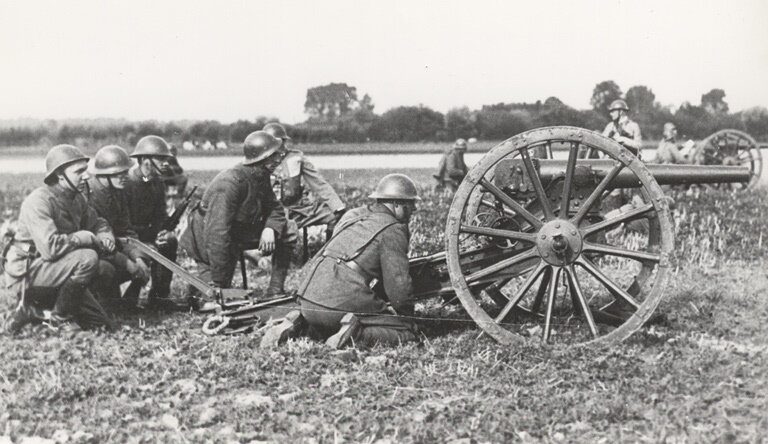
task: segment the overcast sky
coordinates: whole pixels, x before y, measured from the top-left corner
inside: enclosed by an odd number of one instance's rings
[[[371,96],[379,114],[394,106],[423,104],[444,113],[450,108],[504,102],[532,102],[554,96],[577,108],[588,108],[593,87],[601,80],[614,80],[625,90],[636,84],[649,86],[662,104],[698,103],[701,95],[713,88],[723,88],[732,111],[768,103],[768,1],[648,1],[466,1],[190,1],[62,1],[0,0],[0,118],[32,117],[41,118],[216,119],[225,122],[264,115],[290,122],[304,121],[303,106],[307,87],[342,81]]]

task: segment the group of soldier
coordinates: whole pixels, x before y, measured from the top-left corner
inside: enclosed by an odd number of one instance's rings
[[[399,173],[386,176],[378,184],[370,205],[348,211],[338,195],[301,151],[289,149],[290,138],[281,124],[271,123],[245,137],[242,162],[217,174],[188,214],[187,225],[179,240],[169,223],[162,175],[170,170],[173,157],[169,144],[159,136],[146,136],[139,141],[130,155],[116,144],[102,147],[91,160],[73,145],[57,145],[46,155],[44,185],[34,190],[21,205],[17,230],[5,253],[4,285],[16,293],[19,302],[5,328],[14,335],[30,323],[40,322],[59,332],[102,327],[110,331],[118,328],[113,311],[138,308],[143,290],[149,289],[143,309],[171,310],[180,307],[170,295],[171,272],[138,250],[130,239],[139,240],[175,262],[179,246],[198,264],[198,276],[215,288],[230,288],[238,258],[246,250],[257,249],[273,257],[269,284],[261,297],[268,299],[285,295],[285,282],[299,228],[311,225],[328,225],[328,241],[313,261],[298,293],[300,308],[272,325],[263,336],[262,345],[273,346],[296,334],[307,333],[340,348],[349,343],[397,343],[417,339],[416,327],[399,315],[413,311],[411,282],[408,271],[408,222],[419,198],[414,182]],[[212,303],[198,294],[189,296],[188,305],[201,310]],[[304,186],[308,187],[316,199],[307,199]]]

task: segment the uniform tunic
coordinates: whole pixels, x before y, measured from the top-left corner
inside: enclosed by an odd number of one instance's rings
[[[216,286],[229,289],[240,250],[257,247],[262,230],[266,227],[273,229],[276,235],[280,236],[286,225],[285,217],[270,185],[270,177],[267,170],[258,166],[248,166],[240,164],[218,174],[207,188],[203,196],[198,210],[191,213],[188,226],[181,238],[181,245],[197,262],[206,266],[201,272],[201,278],[212,281]]]
[[[626,116],[622,116],[619,120],[618,126],[614,121],[610,121],[606,126],[603,132],[603,135],[610,138],[621,136],[628,138],[630,140],[625,140],[620,143],[631,151],[636,155],[639,155],[642,145],[642,139],[640,127],[637,123],[631,120]]]
[[[154,242],[158,233],[162,230],[162,226],[168,217],[166,206],[165,187],[161,179],[156,177],[144,179],[138,166],[134,166],[129,172],[128,180],[124,189],[127,198],[131,222],[141,241],[150,243]]]
[[[371,343],[375,342],[394,343],[416,339],[413,326],[407,319],[385,315],[389,303],[399,314],[411,314],[413,310],[412,285],[409,269],[408,256],[409,233],[407,224],[398,222],[388,209],[379,203],[365,207],[360,207],[346,213],[339,223],[333,238],[326,246],[324,252],[315,257],[300,291],[302,298],[302,314],[309,324],[323,334],[331,334],[338,330],[341,318],[348,312],[372,316],[364,316],[363,341]],[[356,267],[349,267],[343,259],[352,257]],[[373,279],[380,281],[381,286],[374,290],[371,284]]]
[[[656,162],[660,163],[675,164],[683,164],[690,163],[687,157],[682,154],[674,138],[670,139],[665,139],[659,142],[656,153]]]
[[[288,153],[272,174],[271,178],[274,193],[288,212],[288,217],[295,220],[298,226],[319,225],[326,224],[334,220],[334,213],[345,208],[345,205],[333,188],[323,177],[314,165],[306,157],[301,151],[288,149]],[[303,187],[305,183],[309,190]]]
[[[438,185],[446,186],[455,190],[463,180],[467,173],[468,169],[464,160],[464,151],[451,148],[444,152],[438,168],[438,173],[433,176],[438,180]]]

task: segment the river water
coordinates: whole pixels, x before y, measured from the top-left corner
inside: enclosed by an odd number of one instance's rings
[[[428,153],[426,154],[388,154],[326,155],[319,154],[309,156],[309,158],[317,168],[338,170],[353,169],[393,169],[404,168],[427,169],[436,169],[441,157],[441,153]],[[241,161],[239,157],[229,156],[191,157],[179,156],[179,162],[185,170],[196,171],[222,170],[230,167]],[[44,157],[17,157],[0,157],[0,173],[23,174],[44,172]],[[467,153],[464,158],[468,166],[473,166],[485,153]],[[654,156],[653,150],[644,150],[643,154],[644,158],[650,158]],[[568,153],[564,151],[560,152],[555,151],[555,158],[565,158]]]

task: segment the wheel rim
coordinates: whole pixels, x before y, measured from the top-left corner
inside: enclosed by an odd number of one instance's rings
[[[522,339],[525,334],[538,334],[545,341],[575,344],[613,343],[625,339],[651,317],[662,296],[668,278],[669,260],[673,247],[673,227],[668,206],[662,191],[645,166],[620,145],[592,131],[569,127],[549,127],[530,131],[511,138],[495,147],[472,168],[454,196],[446,226],[446,245],[448,269],[455,291],[465,309],[482,330],[501,343],[509,344]],[[605,179],[587,196],[576,196],[575,174],[578,154],[585,147],[600,152],[613,161],[609,176],[628,170],[641,186],[636,205],[601,222],[588,218],[607,189],[610,178]],[[554,182],[544,183],[536,172],[531,154],[544,145],[550,150],[555,145],[567,146],[568,155],[561,188],[551,187]],[[482,243],[482,239],[512,239],[517,246],[506,250],[499,260],[479,270],[467,270],[462,260],[468,243]],[[518,158],[530,180],[533,198],[526,200],[508,189],[504,191],[491,181],[501,160]],[[503,273],[509,273],[513,281],[503,308],[491,307],[477,293],[478,282],[500,275],[499,281],[508,278]],[[644,219],[649,226],[645,238],[632,247],[624,235],[618,245],[594,239],[597,235]],[[519,229],[500,228],[478,225],[478,206],[492,197],[492,207],[521,221]],[[614,327],[603,326],[599,321],[608,305],[631,306],[633,313]],[[615,258],[641,265],[633,278],[638,283],[616,280],[614,267],[622,267]],[[533,321],[517,321],[519,311],[528,312]],[[581,209],[573,208],[577,201],[584,204]],[[565,292],[570,296],[570,315],[567,300]],[[635,294],[628,289],[637,284]]]
[[[697,145],[696,153],[694,158],[696,163],[707,165],[735,165],[749,167],[751,174],[751,178],[745,188],[752,188],[758,184],[762,171],[762,154],[756,141],[747,133],[733,129],[725,129],[713,133]],[[745,189],[744,184],[729,184],[730,189]]]

